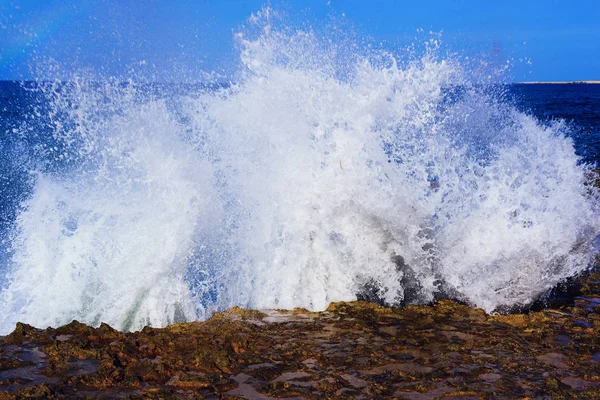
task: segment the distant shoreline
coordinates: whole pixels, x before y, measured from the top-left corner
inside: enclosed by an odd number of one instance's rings
[[[600,84],[600,80],[583,80],[581,81],[547,81],[519,82],[514,82],[514,84]]]

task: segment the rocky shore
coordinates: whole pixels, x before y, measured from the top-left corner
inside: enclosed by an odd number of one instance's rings
[[[324,312],[269,310],[255,311],[236,308],[215,315],[207,322],[179,324],[162,329],[147,328],[137,333],[121,333],[106,325],[94,328],[75,322],[57,329],[40,330],[20,323],[12,334],[0,339],[0,399],[37,398],[53,399],[72,398],[144,398],[159,399],[182,398],[324,398],[475,399],[600,399],[600,272],[582,277],[578,294],[572,301],[526,314],[494,315],[448,300],[429,306],[411,306],[395,309],[364,302],[334,303]]]

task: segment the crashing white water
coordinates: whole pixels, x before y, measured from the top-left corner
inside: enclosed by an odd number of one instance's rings
[[[254,17],[254,33],[238,34],[242,62],[235,84],[222,89],[200,90],[169,100],[144,95],[137,86],[80,84],[61,92],[53,91],[54,138],[65,146],[61,157],[74,159],[68,168],[35,172],[32,194],[23,204],[12,237],[12,254],[6,287],[1,294],[0,334],[8,333],[18,320],[40,327],[63,325],[74,319],[97,326],[102,321],[124,331],[205,318],[215,311],[236,305],[254,308],[326,308],[331,301],[353,301],[366,285],[377,290],[379,299],[389,304],[431,301],[441,290],[489,312],[504,306],[529,303],[557,283],[586,269],[594,258],[593,241],[600,232],[597,194],[586,184],[586,174],[560,124],[546,127],[499,100],[496,93],[471,82],[469,74],[457,61],[440,59],[433,50],[402,67],[390,54],[345,54],[343,47],[319,40],[314,33],[273,28],[264,12]],[[418,297],[405,300],[406,283],[417,279]],[[392,259],[402,255],[402,269]]]

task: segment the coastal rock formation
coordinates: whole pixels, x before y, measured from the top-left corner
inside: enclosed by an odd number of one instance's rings
[[[366,302],[334,303],[324,312],[269,310],[258,311],[235,308],[215,315],[206,322],[179,324],[162,329],[146,328],[141,332],[121,333],[106,325],[94,328],[75,322],[59,328],[42,330],[20,323],[10,335],[0,338],[0,399],[35,398],[161,398],[312,398],[487,399],[544,398],[551,399],[600,399],[600,272],[582,277],[580,293],[571,303],[524,314],[494,315],[445,299],[432,306],[408,306],[401,308],[388,308]]]

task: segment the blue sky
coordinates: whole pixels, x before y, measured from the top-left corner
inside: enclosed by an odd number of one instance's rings
[[[266,3],[258,0],[145,0],[30,0],[16,1],[0,0],[0,79],[25,79],[36,77],[52,77],[54,64],[63,73],[87,68],[106,75],[126,76],[131,67],[145,68],[158,76],[181,77],[198,75],[199,71],[227,71],[234,61],[233,34],[250,14],[261,9]],[[318,28],[331,22],[332,17],[353,26],[353,36],[364,37],[391,50],[424,40],[417,30],[441,32],[445,51],[478,57],[497,49],[503,59],[515,60],[508,79],[516,81],[600,79],[600,0],[493,1],[481,0],[421,0],[403,1],[381,0],[289,0],[284,2],[271,2],[272,7],[286,12],[292,26],[308,23]]]

